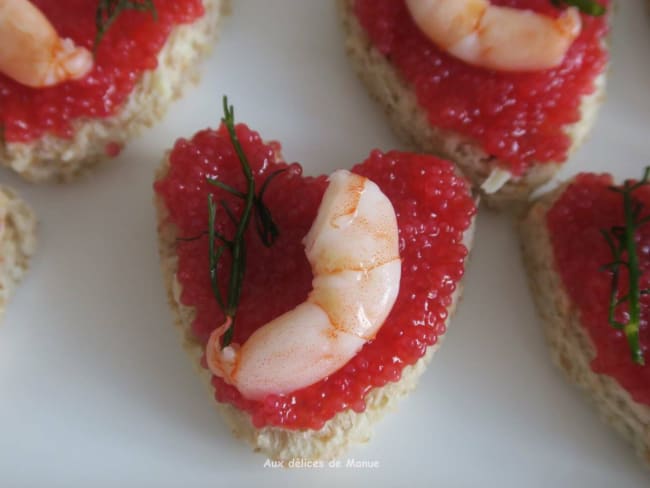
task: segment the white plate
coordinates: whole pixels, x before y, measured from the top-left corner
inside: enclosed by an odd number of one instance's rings
[[[529,294],[510,220],[487,212],[480,215],[475,249],[467,273],[465,297],[444,345],[414,393],[380,423],[370,444],[350,450],[349,458],[380,462],[377,469],[265,470],[264,458],[230,436],[180,347],[167,306],[158,265],[151,178],[164,150],[177,138],[219,123],[221,94],[228,93],[240,117],[267,138],[282,140],[287,159],[301,161],[309,174],[327,173],[363,160],[372,148],[400,148],[378,106],[369,99],[345,57],[341,31],[332,0],[236,0],[232,16],[225,23],[221,41],[205,69],[202,83],[172,108],[166,120],[85,181],[68,186],[30,186],[4,171],[0,179],[17,187],[41,216],[40,248],[25,282],[10,305],[0,337],[0,486],[221,486],[263,483],[267,486],[397,485],[437,482],[437,486],[532,486],[647,487],[650,479],[630,447],[598,419],[594,410],[551,364],[541,328]],[[643,0],[620,1],[614,27],[613,58],[608,98],[589,142],[563,171],[563,178],[581,170],[612,172],[618,176],[637,176],[650,159],[650,25]]]

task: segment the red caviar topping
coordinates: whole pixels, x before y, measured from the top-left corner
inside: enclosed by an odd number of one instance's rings
[[[116,157],[120,154],[123,149],[123,145],[119,143],[115,142],[111,142],[105,145],[105,152],[107,156],[112,157]]]
[[[193,22],[205,13],[201,0],[156,0],[157,22],[148,12],[124,11],[103,38],[96,54],[95,67],[89,75],[80,80],[67,82],[53,87],[36,89],[23,86],[0,73],[0,129],[6,142],[29,142],[48,134],[63,138],[70,138],[73,134],[72,122],[77,119],[88,118],[104,118],[115,114],[122,106],[145,71],[157,68],[157,57],[173,28],[180,24]],[[78,45],[92,50],[96,32],[95,15],[98,5],[98,0],[31,0],[40,8],[56,29],[60,36],[70,38]]]
[[[395,66],[399,73],[415,90],[419,103],[426,111],[431,125],[457,132],[477,141],[487,153],[506,163],[508,169],[516,175],[521,175],[534,163],[565,162],[572,142],[563,128],[579,121],[581,97],[595,92],[594,80],[605,70],[608,58],[602,42],[608,30],[606,17],[595,17],[582,15],[583,25],[581,34],[571,47],[562,65],[556,69],[526,73],[496,72],[469,65],[445,53],[422,34],[412,19],[403,0],[355,0],[355,11],[358,19],[373,44]],[[556,17],[559,11],[549,0],[491,0],[492,4],[527,9]],[[601,4],[608,6],[611,2],[603,0]]]
[[[623,332],[613,328],[608,321],[609,304],[611,289],[611,273],[601,271],[602,267],[612,261],[612,253],[600,230],[624,225],[622,196],[608,189],[614,184],[611,175],[582,174],[578,176],[557,201],[548,214],[547,221],[554,253],[556,268],[562,279],[567,293],[580,312],[582,324],[594,345],[596,356],[591,365],[594,372],[612,377],[627,390],[636,402],[650,405],[650,362],[641,367],[632,360],[628,343]],[[650,288],[650,224],[639,228],[637,234],[637,245],[641,275],[641,289]],[[650,350],[650,295],[643,295],[641,300],[640,342],[647,358]],[[650,210],[650,187],[642,187],[633,194],[640,201]],[[622,276],[620,287],[629,280]],[[618,320],[624,321],[625,317],[619,316]],[[628,292],[621,289],[622,296]]]
[[[404,366],[416,363],[446,330],[447,311],[458,282],[462,278],[467,250],[461,241],[476,211],[465,181],[457,176],[451,164],[432,157],[397,152],[383,153],[375,150],[366,161],[351,170],[373,180],[392,201],[397,215],[400,237],[400,254],[403,260],[400,294],[389,317],[376,337],[340,370],[315,384],[286,395],[272,395],[259,402],[243,398],[237,389],[213,376],[216,399],[250,413],[255,427],[280,426],[291,429],[319,429],[337,413],[350,408],[358,412],[365,410],[365,397],[371,389],[400,379]],[[260,136],[243,125],[238,125],[237,132],[258,185],[277,169],[286,168],[271,184],[265,196],[265,201],[281,233],[272,248],[264,247],[254,229],[249,229],[246,276],[238,309],[234,342],[243,343],[254,330],[304,301],[311,289],[312,275],[302,242],[314,220],[327,183],[325,177],[304,177],[300,165],[276,161],[279,143],[262,143]],[[169,210],[169,217],[182,237],[200,236],[208,226],[207,195],[213,191],[216,200],[227,198],[237,213],[242,201],[206,183],[206,178],[215,178],[237,188],[244,188],[244,176],[224,127],[217,130],[204,130],[189,140],[179,139],[170,155],[170,169],[165,178],[155,184],[155,190]],[[183,288],[181,302],[196,308],[197,316],[191,328],[194,334],[204,345],[213,330],[223,321],[223,315],[211,292],[208,259],[208,240],[202,238],[178,244],[178,279]],[[223,213],[217,215],[218,231],[230,234],[229,221]],[[218,272],[226,280],[227,268]]]

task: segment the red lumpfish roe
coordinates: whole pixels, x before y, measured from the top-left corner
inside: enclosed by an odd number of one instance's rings
[[[581,314],[581,321],[595,348],[596,356],[591,365],[594,372],[612,377],[627,390],[636,402],[650,404],[650,295],[642,296],[640,338],[646,361],[646,366],[639,366],[634,362],[624,333],[613,328],[608,321],[609,302],[611,290],[611,273],[600,270],[604,265],[613,261],[613,256],[600,230],[624,225],[623,197],[608,188],[614,184],[610,175],[581,174],[577,177],[549,211],[547,218],[555,259],[555,264],[570,297]],[[642,274],[641,289],[650,288],[650,224],[639,228],[637,235],[637,248]],[[633,194],[644,204],[646,209],[650,209],[650,188],[644,187]],[[620,296],[627,294],[628,272],[621,272]],[[620,307],[617,320],[626,322],[628,318],[624,307]]]
[[[401,288],[396,304],[377,336],[340,370],[313,385],[286,395],[271,395],[262,401],[244,399],[237,389],[213,377],[217,401],[229,403],[251,414],[255,427],[280,426],[290,429],[319,429],[336,414],[346,409],[362,412],[365,408],[365,397],[371,389],[399,380],[405,366],[414,364],[446,331],[447,310],[463,273],[467,250],[462,241],[476,210],[465,181],[455,174],[452,164],[431,157],[398,152],[384,153],[376,151],[353,171],[372,179],[392,201],[397,214],[400,236],[400,253],[403,260]],[[316,216],[327,182],[325,177],[304,177],[300,166],[276,160],[280,147],[277,143],[264,144],[257,133],[240,124],[237,131],[254,173],[258,187],[274,171],[280,168],[288,169],[270,183],[265,200],[280,230],[280,236],[272,248],[265,248],[252,227],[247,236],[247,267],[241,302],[238,310],[234,341],[242,344],[256,329],[305,300],[311,289],[312,275],[302,243]],[[245,188],[245,179],[224,127],[217,130],[204,130],[189,140],[179,139],[170,155],[170,172],[154,186],[169,211],[169,217],[182,237],[201,236],[208,227],[207,195],[213,192],[217,201],[225,197],[238,213],[242,202],[206,182],[206,178],[217,178],[239,189]],[[205,344],[211,332],[222,322],[223,316],[210,288],[207,237],[178,244],[178,278],[183,288],[181,303],[195,308],[197,313],[192,330],[197,339]],[[231,236],[232,226],[222,211],[217,216],[217,229]],[[219,267],[222,287],[226,285],[229,262]]]
[[[148,12],[124,11],[107,32],[96,53],[95,66],[91,73],[83,79],[64,83],[53,87],[36,89],[24,86],[0,74],[0,128],[6,142],[30,142],[48,134],[63,138],[70,138],[73,134],[72,121],[82,118],[104,118],[116,114],[132,91],[143,73],[157,67],[157,57],[173,28],[180,24],[190,23],[204,15],[202,0],[154,0],[157,11],[157,22]],[[71,38],[77,45],[92,49],[96,32],[95,15],[99,0],[32,0],[43,12],[53,25],[61,37]]]
[[[418,28],[410,16],[404,0],[355,0],[355,10],[358,20],[367,33],[373,45],[394,65],[398,72],[414,89],[419,103],[426,111],[431,125],[460,133],[478,142],[487,153],[506,163],[508,169],[516,175],[522,175],[533,163],[566,162],[571,141],[563,128],[580,120],[580,105],[582,97],[595,91],[594,81],[606,68],[608,57],[602,43],[608,31],[607,17],[582,16],[583,28],[581,35],[571,47],[562,65],[556,69],[524,73],[497,72],[469,65],[449,55],[434,45]],[[549,0],[491,0],[492,4],[531,10],[556,17],[559,11]],[[609,6],[609,0],[598,0],[601,4]]]

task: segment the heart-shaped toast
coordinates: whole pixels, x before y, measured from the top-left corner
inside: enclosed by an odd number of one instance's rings
[[[15,29],[6,21],[3,27],[3,62],[0,73],[0,164],[10,167],[25,179],[35,182],[72,180],[98,162],[116,156],[131,138],[159,121],[165,114],[168,108],[198,76],[199,62],[215,43],[219,23],[229,5],[229,0],[161,0],[142,2],[83,0],[46,0],[30,1],[23,0],[2,3],[2,18],[14,18]],[[84,58],[70,55],[71,46],[87,55],[90,71],[71,77],[70,68],[78,69]],[[35,77],[29,67],[53,67],[48,84],[26,79]],[[15,77],[16,73],[33,75],[22,79]],[[12,64],[17,65],[12,77],[8,69]],[[56,54],[62,46],[66,47],[62,53]],[[60,65],[66,59],[70,66]]]
[[[243,215],[247,179],[227,128],[223,125],[217,130],[203,130],[190,139],[180,139],[165,158],[155,183],[162,265],[171,304],[187,348],[213,389],[220,410],[235,432],[274,459],[310,458],[319,459],[336,457],[352,442],[366,441],[370,434],[369,425],[413,387],[443,337],[460,291],[476,208],[467,180],[457,175],[453,164],[428,156],[396,152],[383,153],[376,151],[350,171],[373,182],[391,202],[397,221],[401,279],[396,301],[378,333],[339,369],[298,390],[251,399],[206,367],[206,345],[226,316],[217,299],[211,278],[211,237],[234,235],[236,218]],[[328,185],[327,177],[303,177],[301,165],[284,163],[278,142],[266,143],[245,125],[232,126],[258,189],[264,187],[262,202],[273,222],[276,237],[270,247],[253,223],[246,232],[246,268],[231,342],[242,345],[258,329],[307,300],[314,277],[303,242],[315,220]],[[234,259],[221,259],[215,269],[217,286],[226,293]],[[284,369],[292,371],[292,355],[286,355]],[[226,201],[216,210],[208,202]],[[214,219],[214,234],[209,233],[210,220]],[[300,328],[313,327],[307,320]]]
[[[30,259],[35,251],[36,243],[36,219],[30,207],[20,199],[14,191],[6,187],[0,187],[0,254],[2,258],[0,262],[0,320],[4,314],[9,299],[28,268]]]
[[[441,11],[450,12],[452,6],[432,8],[429,0],[338,0],[347,38],[347,51],[360,77],[372,95],[383,105],[397,134],[414,147],[455,161],[475,186],[483,189],[488,205],[502,206],[525,199],[532,190],[549,180],[574,149],[578,147],[594,122],[598,106],[603,97],[608,53],[604,42],[608,31],[608,15],[594,16],[576,13],[581,31],[568,50],[560,65],[551,69],[526,72],[501,71],[467,63],[435,44],[419,26],[434,24]],[[494,8],[507,7],[530,10],[528,17],[542,16],[546,19],[553,19],[564,13],[549,0],[490,1],[487,8],[495,20],[501,13]],[[503,40],[515,37],[517,24],[527,19],[518,18],[497,25]],[[527,49],[524,43],[505,41],[510,52]],[[410,8],[424,11],[419,24]],[[455,24],[438,19],[452,32]],[[475,7],[486,2],[457,2],[457,6],[471,3]],[[466,15],[473,15],[468,4]],[[480,31],[472,41],[482,37]],[[598,2],[607,7],[609,2]],[[455,2],[432,2],[450,4]]]
[[[646,463],[650,464],[650,309],[650,227],[650,188],[647,181],[629,182],[616,188],[610,175],[581,174],[565,185],[535,202],[521,223],[523,252],[535,301],[546,325],[546,333],[555,363],[593,399],[604,419],[634,444],[638,453]]]

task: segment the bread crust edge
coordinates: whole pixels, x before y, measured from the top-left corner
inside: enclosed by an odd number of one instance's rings
[[[37,220],[31,208],[12,190],[5,186],[0,186],[0,225],[2,229],[0,236],[0,280],[0,318],[3,317],[9,300],[28,269],[30,260],[36,249],[36,232]]]

